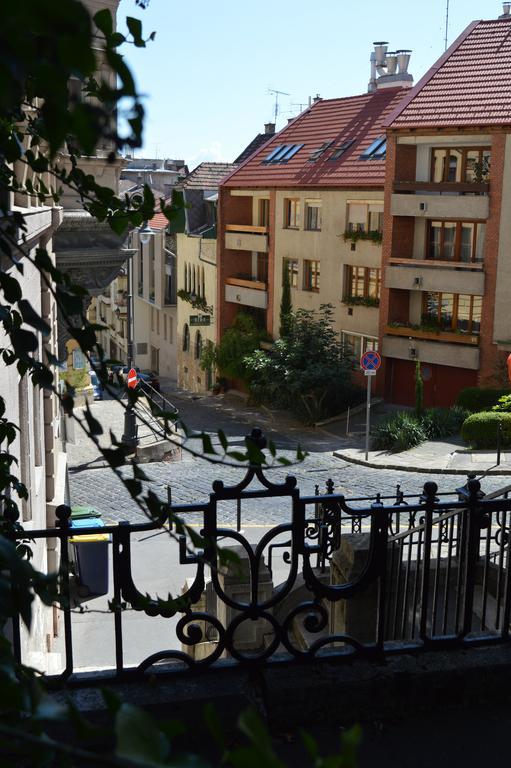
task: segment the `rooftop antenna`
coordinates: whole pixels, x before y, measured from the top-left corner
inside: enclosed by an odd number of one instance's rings
[[[279,96],[284,95],[289,96],[290,94],[279,90],[273,89],[268,88],[268,93],[274,95],[275,95],[274,117],[274,121],[276,124],[279,111]]]
[[[450,0],[446,0],[446,13],[445,34],[445,41],[444,39],[445,46],[444,50],[446,51],[448,47],[448,41],[449,19],[449,10]]]

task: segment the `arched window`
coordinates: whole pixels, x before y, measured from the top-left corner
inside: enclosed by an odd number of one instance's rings
[[[183,330],[183,351],[187,351],[189,350],[190,342],[190,335],[189,328],[188,324],[185,324]]]
[[[193,279],[191,292],[196,295],[197,295],[196,276],[196,268],[194,265],[193,270]]]
[[[201,294],[202,298],[205,298],[205,274],[204,267],[201,267]]]
[[[195,359],[199,360],[201,358],[202,352],[202,336],[199,330],[196,332],[195,343]]]

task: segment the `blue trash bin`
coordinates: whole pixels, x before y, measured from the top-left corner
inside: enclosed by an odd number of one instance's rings
[[[103,595],[108,593],[109,589],[108,548],[110,538],[108,534],[101,533],[100,529],[104,527],[104,522],[99,518],[72,519],[71,524],[72,530],[76,530],[77,534],[69,539],[74,548],[77,573],[80,584],[88,589],[89,593],[95,595]],[[98,528],[98,533],[78,535],[79,530],[86,528]]]

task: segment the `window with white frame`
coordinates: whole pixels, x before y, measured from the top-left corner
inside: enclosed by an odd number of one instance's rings
[[[347,220],[347,230],[350,232],[377,232],[381,233],[383,230],[383,202],[362,202],[354,201],[348,203]]]
[[[368,351],[378,351],[378,339],[375,337],[367,336],[342,330],[341,335],[341,340],[353,359],[354,365],[358,365],[363,354]]]
[[[305,229],[311,231],[317,231],[321,230],[322,217],[321,204],[321,200],[307,200],[305,204]]]

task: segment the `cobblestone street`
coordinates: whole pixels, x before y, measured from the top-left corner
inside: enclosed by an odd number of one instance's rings
[[[322,493],[328,478],[334,481],[336,491],[350,497],[376,494],[395,495],[397,483],[405,493],[419,493],[426,481],[436,481],[441,491],[452,491],[464,483],[461,477],[365,468],[342,461],[331,454],[333,450],[346,443],[346,439],[324,430],[307,428],[279,415],[278,420],[263,412],[237,405],[214,398],[195,399],[177,394],[174,398],[187,425],[214,435],[217,428],[224,429],[228,437],[242,439],[256,423],[272,438],[280,449],[278,453],[292,459],[296,456],[293,449],[299,442],[310,453],[303,462],[287,468],[272,469],[268,473],[272,482],[282,482],[288,473],[296,476],[302,495],[313,495],[318,484]],[[141,521],[141,514],[114,473],[100,461],[96,448],[87,444],[77,428],[77,445],[69,445],[71,504],[91,504],[101,511],[106,522]],[[183,459],[175,463],[157,462],[144,465],[144,470],[149,480],[146,485],[163,499],[167,499],[167,485],[171,488],[172,498],[175,503],[195,503],[207,500],[213,481],[220,478],[226,486],[239,483],[244,475],[244,469],[210,463],[183,451]],[[289,504],[284,500],[257,499],[243,503],[242,520],[244,525],[272,525],[289,520]],[[122,408],[114,402],[106,400],[92,405],[93,414],[104,424],[107,444],[109,427],[120,437],[122,433]],[[235,508],[226,504],[219,511],[219,520],[227,525],[234,522]],[[492,477],[484,480],[484,489],[488,491],[501,487],[507,483],[504,478]],[[131,469],[127,466],[121,470],[125,476],[131,476]],[[189,522],[200,522],[199,516],[194,516]]]

